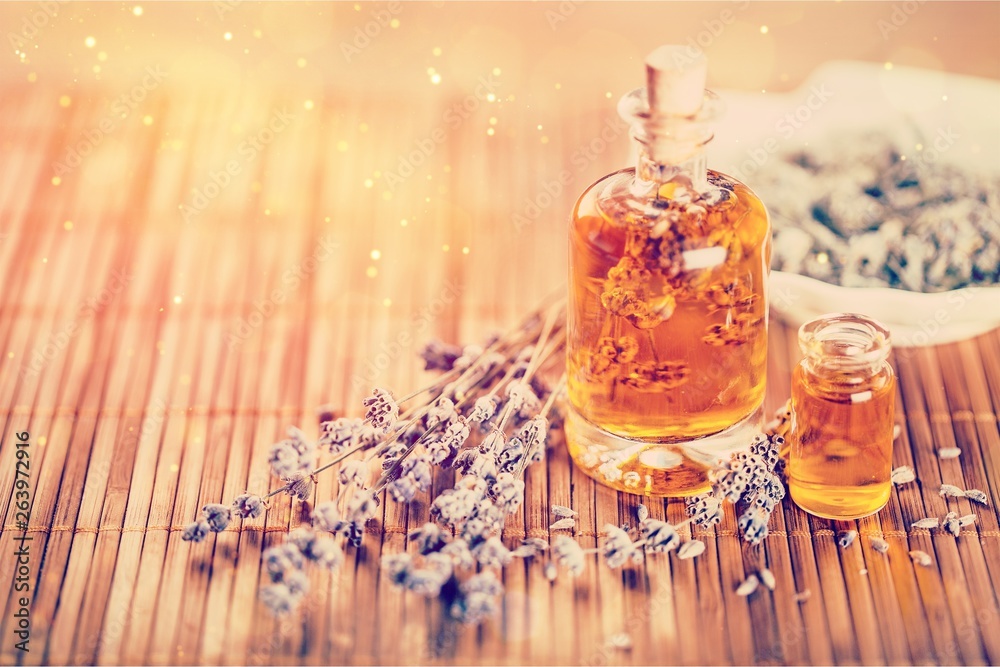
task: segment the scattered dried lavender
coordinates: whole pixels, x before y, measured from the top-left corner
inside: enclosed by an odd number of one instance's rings
[[[976,503],[984,505],[988,505],[988,497],[986,493],[977,489],[966,490],[964,494],[966,498]]]
[[[756,574],[751,574],[738,586],[735,592],[738,596],[745,597],[756,591],[760,584],[760,580]]]
[[[566,530],[571,530],[575,528],[575,519],[568,517],[569,518],[560,519],[552,523],[549,527],[549,531]]]
[[[891,482],[896,485],[901,485],[915,481],[916,477],[915,471],[909,466],[904,465],[893,469],[891,473]]]
[[[939,528],[956,537],[960,535],[962,527],[973,524],[976,518],[974,514],[959,516],[957,512],[949,511],[943,518],[930,517],[921,519],[911,524],[911,528],[924,529],[935,529]]]
[[[963,490],[956,486],[948,484],[942,484],[940,487],[939,494],[943,497],[954,497],[956,498],[965,497],[965,493]]]
[[[702,541],[697,539],[693,539],[683,543],[679,548],[677,553],[678,559],[690,559],[702,554],[706,549],[706,544]]]
[[[835,284],[859,287],[890,287],[920,292],[938,292],[976,284],[1000,283],[1000,185],[994,177],[981,176],[922,156],[930,149],[930,140],[914,132],[893,140],[886,131],[845,138],[838,135],[835,143],[812,146],[769,162],[755,176],[753,186],[768,204],[774,231],[772,268],[805,275]]]
[[[552,505],[551,510],[552,514],[558,517],[563,518],[575,517],[579,514],[576,511],[564,506],[558,505]]]
[[[857,538],[858,534],[857,530],[848,530],[840,533],[837,540],[840,547],[845,549],[851,546]]]
[[[768,568],[763,568],[757,573],[761,583],[772,592],[776,589],[776,579],[773,573]]]
[[[948,512],[942,520],[942,528],[951,535],[958,537],[961,531],[961,525],[957,512]]]

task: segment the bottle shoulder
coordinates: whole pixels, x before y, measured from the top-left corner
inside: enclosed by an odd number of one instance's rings
[[[578,199],[574,208],[574,219],[596,216],[614,224],[654,224],[680,207],[698,206],[710,212],[716,209],[727,211],[729,217],[735,215],[738,219],[746,215],[769,221],[769,215],[763,202],[747,185],[729,175],[713,170],[707,170],[707,187],[697,192],[672,182],[659,184],[637,179],[635,168],[627,168],[607,174],[586,188]]]

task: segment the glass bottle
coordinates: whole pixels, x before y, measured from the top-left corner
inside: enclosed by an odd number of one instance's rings
[[[631,136],[639,152],[636,167],[615,172],[594,183],[580,197],[571,220],[567,360],[569,408],[566,429],[569,452],[579,468],[599,481],[618,490],[649,495],[684,496],[709,490],[708,470],[735,450],[746,447],[761,424],[767,353],[767,281],[770,257],[770,224],[764,205],[748,187],[729,176],[707,169],[703,146],[712,138],[711,121],[721,112],[718,97],[704,89],[706,65],[703,57],[691,58],[685,47],[668,46],[655,50],[646,60],[648,86],[625,95],[619,105],[620,114],[631,123]]]
[[[890,350],[890,333],[881,323],[862,315],[852,314],[829,314],[803,325],[798,332],[799,344],[804,357],[793,371],[791,399],[791,427],[788,438],[790,447],[787,472],[790,496],[801,509],[818,516],[834,519],[855,519],[875,513],[886,504],[890,496],[895,395],[895,375],[888,361]]]

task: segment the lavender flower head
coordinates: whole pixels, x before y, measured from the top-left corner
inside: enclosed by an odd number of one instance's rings
[[[273,444],[269,451],[268,458],[273,474],[281,478],[289,477],[300,470],[300,458],[298,453],[292,445],[287,440]]]
[[[541,415],[537,415],[523,425],[518,435],[524,443],[527,450],[530,464],[541,460],[545,451],[545,445],[549,423],[547,419]]]
[[[353,485],[359,488],[364,485],[364,474],[366,469],[366,465],[363,461],[357,460],[341,461],[338,474],[338,478],[341,485],[345,487]]]
[[[482,440],[477,450],[483,454],[488,454],[497,455],[502,449],[506,441],[506,437],[502,431],[494,427],[490,431]]]
[[[630,560],[638,563],[642,558],[642,552],[634,544],[627,532],[611,524],[607,524],[604,528],[606,538],[601,547],[601,552],[609,568],[616,569],[624,565]]]
[[[577,541],[566,535],[559,535],[554,538],[552,545],[552,555],[556,563],[575,577],[582,573],[585,566],[586,559],[582,548]]]
[[[301,570],[296,570],[287,573],[282,582],[288,589],[293,596],[299,598],[303,597],[308,592],[310,582],[307,574]]]
[[[471,344],[464,347],[460,356],[456,358],[453,364],[453,368],[463,371],[469,368],[485,351],[482,346]]]
[[[287,534],[286,541],[296,547],[302,555],[308,558],[317,537],[316,533],[310,528],[305,526],[301,526],[292,530]]]
[[[502,473],[511,473],[517,470],[523,460],[526,450],[523,442],[519,437],[513,436],[507,440],[497,458],[498,470]]]
[[[313,527],[320,531],[333,532],[337,524],[340,520],[340,513],[336,501],[326,501],[315,506],[311,515]]]
[[[476,561],[466,541],[462,539],[455,539],[450,542],[440,549],[439,553],[450,560],[454,568],[459,569],[471,569],[475,567]]]
[[[370,397],[364,399],[363,404],[367,408],[366,419],[378,432],[387,433],[399,418],[399,407],[391,393],[387,390],[380,388],[374,388]]]
[[[298,470],[311,470],[316,464],[316,442],[307,438],[301,430],[293,426],[288,426],[288,439],[283,441],[293,449],[298,457]]]
[[[418,486],[421,491],[425,491],[429,489],[432,481],[432,471],[430,457],[424,452],[415,452],[404,461],[401,467],[402,474],[411,477]]]
[[[354,495],[348,503],[345,515],[348,522],[363,526],[367,521],[373,517],[378,508],[378,504],[372,495],[365,490]]]
[[[520,546],[511,553],[516,557],[529,558],[540,555],[549,549],[549,545],[547,541],[540,538],[529,537],[522,540]]]
[[[314,488],[314,480],[307,472],[299,471],[288,477],[281,478],[286,486],[285,493],[294,498],[304,501],[308,500],[311,496]]]
[[[442,588],[452,576],[453,568],[449,558],[438,553],[432,553],[424,559],[424,567],[410,570],[404,583],[407,590],[426,597],[436,597],[440,595]]]
[[[408,540],[416,543],[420,554],[424,555],[438,551],[444,547],[448,542],[448,534],[443,531],[438,525],[432,522],[429,522],[418,528],[409,532],[408,536]]]
[[[526,411],[530,414],[537,412],[540,407],[540,401],[528,383],[520,381],[514,381],[509,383],[506,389],[506,393],[511,409],[520,414]]]
[[[202,507],[202,514],[211,531],[214,532],[221,532],[227,527],[231,520],[232,514],[230,507],[222,504],[211,503]]]
[[[381,564],[382,569],[387,573],[391,582],[397,585],[404,585],[408,578],[414,567],[413,559],[411,555],[407,553],[399,553],[395,554],[390,554],[382,557]]]
[[[424,418],[424,427],[429,430],[437,428],[440,424],[446,424],[458,418],[458,413],[456,409],[455,404],[451,399],[445,396],[440,396],[428,410]]]
[[[183,541],[189,541],[197,543],[203,541],[207,536],[210,531],[210,527],[207,521],[202,520],[189,523],[184,529],[181,536]]]
[[[514,477],[514,475],[508,472],[498,474],[495,481],[492,486],[491,491],[494,498],[495,504],[502,508],[507,514],[513,513],[522,504],[524,497],[525,483],[521,480]]]
[[[488,394],[477,399],[474,404],[473,408],[468,416],[468,420],[473,423],[484,423],[490,421],[496,414],[501,401],[499,397],[492,394]]]
[[[462,349],[457,346],[443,343],[442,341],[435,339],[428,342],[421,350],[420,355],[425,363],[425,371],[439,370],[444,371],[450,371],[454,366],[456,361],[462,354]]]
[[[447,581],[447,577],[443,577],[436,571],[421,568],[415,569],[409,573],[403,585],[409,591],[418,595],[429,598],[437,597],[440,593],[442,588]]]
[[[465,418],[459,417],[448,423],[443,433],[427,442],[426,447],[428,454],[432,463],[440,465],[453,456],[463,447],[470,434],[470,428]]]
[[[265,508],[264,502],[260,496],[254,495],[247,493],[243,493],[236,497],[232,506],[232,511],[235,516],[242,518],[256,518],[262,514]]]
[[[271,547],[264,551],[263,556],[264,566],[272,581],[276,583],[284,580],[286,575],[301,569],[304,565],[304,558],[302,553],[294,544],[286,542],[282,544]]]
[[[502,593],[503,588],[493,571],[488,570],[471,577],[460,585],[461,596],[453,604],[451,608],[452,617],[466,624],[477,624],[496,614],[498,608],[496,597]]]
[[[371,445],[376,441],[377,437],[373,426],[364,420],[357,418],[340,418],[335,420],[325,422],[321,424],[321,435],[319,444],[328,448],[331,453],[336,454],[361,444]]]
[[[299,597],[292,593],[288,586],[281,583],[277,583],[265,587],[261,589],[259,596],[264,605],[274,614],[278,616],[284,615],[290,613],[295,607],[299,601]]]
[[[403,461],[400,470],[400,476],[389,484],[387,488],[396,502],[405,503],[412,501],[418,492],[426,491],[430,487],[432,471],[429,458],[426,453],[414,453]]]
[[[388,484],[386,488],[393,500],[398,503],[405,504],[411,502],[420,490],[414,480],[408,476],[401,476]]]
[[[473,447],[459,450],[456,454],[451,466],[464,475],[468,474],[470,469],[475,463],[479,455],[477,448]]]
[[[487,539],[476,547],[473,552],[480,565],[486,567],[495,567],[502,568],[511,562],[513,557],[511,551],[507,549],[499,537],[494,536]]]
[[[676,548],[680,543],[680,538],[675,528],[668,522],[647,518],[640,525],[640,530],[642,537],[646,542],[645,548],[652,552],[667,552]]]
[[[741,515],[738,520],[738,528],[743,533],[744,539],[752,544],[758,544],[768,535],[768,525],[770,518],[770,513],[757,506],[749,506]]]
[[[331,570],[338,568],[344,562],[344,555],[343,551],[333,538],[323,538],[317,537],[311,544],[309,553],[306,555],[308,559],[314,562],[319,566]]]

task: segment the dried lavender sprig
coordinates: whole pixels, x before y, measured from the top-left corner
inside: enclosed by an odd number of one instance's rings
[[[325,464],[311,471],[308,476],[313,478],[318,474],[336,465],[356,453],[374,445],[363,443],[346,451]],[[427,386],[396,402],[401,403],[417,396],[445,385],[444,378],[457,371],[453,369]],[[456,382],[462,379],[473,371],[480,361],[493,351],[493,347],[501,345],[503,338],[485,351],[466,369],[459,374]],[[404,413],[400,418],[413,419],[423,416],[433,403],[429,400],[426,404],[412,408]],[[397,440],[405,429],[396,429],[388,439],[378,443],[383,446],[391,444]],[[269,493],[262,498],[266,499],[287,491],[295,482],[289,483]],[[411,446],[396,463],[401,465],[403,458],[415,447]],[[423,434],[429,433],[432,429]],[[384,487],[384,483],[380,489]]]
[[[540,366],[544,359],[548,355],[539,353],[539,348],[543,348],[551,335],[553,330],[560,315],[565,316],[565,300],[562,300],[553,308],[545,322],[543,330],[539,337],[538,342],[533,350],[529,364],[524,376],[525,380],[530,379]]]
[[[559,314],[565,312],[561,304],[557,304],[548,314],[533,350],[528,366],[520,380],[523,384],[527,385],[541,363],[541,352],[545,347],[552,332]],[[505,429],[507,424],[515,409],[515,403],[512,399],[506,404],[496,429],[502,433]]]
[[[567,374],[564,372],[557,383],[552,389],[548,398],[538,416],[543,420],[543,423],[547,423],[547,416],[554,403],[557,398],[564,390],[567,380]],[[519,479],[524,473],[527,467],[531,462],[530,452],[526,452],[522,458],[515,473],[515,477]]]
[[[564,390],[567,383],[567,376],[566,372],[563,372],[555,386],[553,387],[547,400],[539,414],[543,418],[547,417],[549,411],[552,407],[556,399],[562,392]]]
[[[462,372],[461,369],[453,368],[437,378],[435,382],[425,387],[414,391],[400,399],[397,402],[401,404],[407,402],[420,395],[436,389],[441,385],[447,384],[447,381],[454,375],[458,375]]]
[[[559,314],[563,312],[562,304],[557,304],[548,315],[536,342],[528,368],[520,381],[526,383],[530,380],[534,371],[532,367],[537,368],[537,360],[539,356],[539,351],[551,333]],[[372,493],[378,495],[391,482],[405,460],[433,429],[429,429],[400,455],[391,467],[387,469],[376,483]],[[503,337],[480,355],[474,363],[464,372],[462,377],[472,372],[481,360],[485,358],[494,348],[498,348],[504,339]],[[509,417],[512,413],[512,402],[508,402],[496,430],[502,432]],[[461,407],[473,397],[469,394],[458,401],[456,408]],[[460,381],[461,377],[454,383],[456,384]]]
[[[354,454],[379,444],[384,445],[390,444],[399,438],[403,430],[396,428],[387,441],[363,442],[342,452],[326,463],[310,471],[307,475],[315,481],[315,476],[329,469],[345,460]],[[405,411],[400,417],[400,422],[421,416],[421,411],[425,411],[429,407],[429,403],[421,406],[415,406]],[[261,497],[265,500],[289,490],[296,482],[292,481]],[[414,393],[411,397],[432,390],[442,383],[440,378],[432,384]]]

